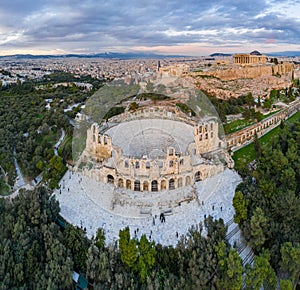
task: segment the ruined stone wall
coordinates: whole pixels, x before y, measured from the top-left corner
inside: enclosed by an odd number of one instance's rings
[[[245,79],[250,78],[250,79],[259,77],[264,76],[270,76],[275,75],[278,73],[281,75],[291,73],[294,68],[294,64],[290,63],[284,63],[276,65],[272,64],[266,65],[246,66],[236,65],[230,68],[218,69],[209,71],[192,73],[193,76],[201,75],[206,76],[210,76],[218,78],[224,81],[234,80],[243,78]]]
[[[212,159],[203,158],[202,154],[209,153],[217,149],[221,141],[218,136],[218,122],[212,117],[205,119],[194,127],[194,143],[189,144],[187,155],[182,155],[176,154],[175,148],[170,147],[166,148],[166,156],[163,158],[152,160],[146,156],[142,158],[127,157],[122,155],[122,149],[113,145],[111,137],[100,133],[100,128],[97,124],[93,124],[89,130],[88,128],[85,155],[85,163],[88,164],[82,171],[84,174],[104,183],[111,183],[120,188],[129,189],[136,191],[151,191],[170,190],[184,186],[193,185],[195,182],[209,177],[224,170],[224,165],[220,162],[212,162]],[[151,109],[138,113],[141,118],[139,114],[144,113],[148,116],[151,112],[155,115],[161,111]],[[178,116],[181,120],[183,115],[179,112]]]
[[[252,142],[256,133],[258,137],[264,136],[263,135],[268,132],[272,129],[280,124],[281,120],[284,120],[296,112],[300,110],[300,100],[298,99],[289,105],[289,107],[284,109],[277,113],[257,123],[236,132],[226,135],[226,140],[227,148],[229,149],[233,148],[236,149],[244,145],[244,144]]]
[[[250,91],[254,97],[268,98],[270,93],[274,89],[280,89],[287,88],[292,84],[292,73],[297,71],[294,70],[294,65],[290,63],[286,63],[284,64],[274,65],[246,66],[232,66],[229,68],[215,70],[211,70],[204,72],[199,72],[191,74],[190,81],[195,83],[198,88],[218,98],[227,100],[231,97],[236,98],[243,95],[247,95]],[[298,75],[295,72],[293,76]]]

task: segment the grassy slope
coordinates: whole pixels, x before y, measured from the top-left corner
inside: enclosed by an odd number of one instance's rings
[[[235,162],[235,168],[238,170],[248,164],[255,159],[255,157],[254,144],[252,143],[234,152],[233,158]],[[277,127],[265,135],[258,139],[261,146],[266,146],[271,143],[272,138],[277,135],[280,129],[279,125]],[[300,112],[295,113],[292,117],[288,119],[289,123],[299,118],[300,116]]]

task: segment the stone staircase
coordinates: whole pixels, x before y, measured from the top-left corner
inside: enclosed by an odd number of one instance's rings
[[[226,225],[228,228],[227,232],[226,239],[232,246],[234,246],[242,260],[243,260],[243,266],[246,266],[246,264],[252,264],[254,259],[254,254],[252,250],[248,245],[241,232],[238,225],[234,222],[233,218],[226,223]]]

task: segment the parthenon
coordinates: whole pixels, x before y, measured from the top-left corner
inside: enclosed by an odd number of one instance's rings
[[[249,64],[259,64],[266,63],[266,57],[265,55],[249,54],[234,54],[233,56],[234,64],[244,64],[242,65]]]

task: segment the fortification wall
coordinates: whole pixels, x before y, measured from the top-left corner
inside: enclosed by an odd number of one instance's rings
[[[210,76],[218,78],[224,81],[228,81],[233,80],[244,78],[255,78],[265,76],[270,76],[278,74],[283,75],[287,74],[292,72],[294,68],[294,64],[290,63],[282,63],[284,64],[273,65],[275,64],[263,65],[248,66],[238,65],[234,65],[233,67],[224,69],[219,69],[208,71],[202,72],[192,73],[192,75],[197,76],[197,75]]]

